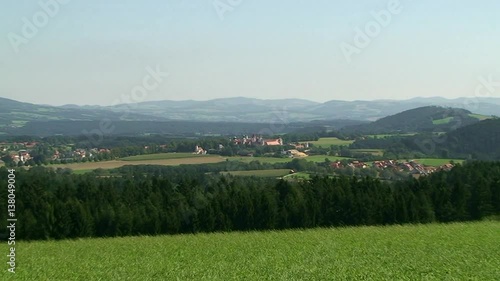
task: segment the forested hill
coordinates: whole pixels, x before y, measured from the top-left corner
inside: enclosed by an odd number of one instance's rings
[[[482,121],[478,123],[460,128],[455,131],[448,133],[446,140],[441,146],[446,149],[457,154],[461,154],[472,157],[476,159],[500,159],[500,119],[496,118]]]
[[[346,127],[343,131],[351,133],[372,134],[395,133],[425,132],[436,131],[450,131],[460,127],[476,123],[480,121],[479,117],[464,109],[454,108],[447,108],[436,106],[427,106],[401,112],[397,114],[382,118],[372,123]]]

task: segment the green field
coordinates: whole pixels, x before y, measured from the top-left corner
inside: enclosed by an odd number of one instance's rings
[[[417,134],[415,133],[403,133],[401,134],[381,134],[367,135],[364,137],[371,138],[384,138],[393,137],[397,137],[412,136]]]
[[[285,179],[300,179],[309,180],[311,178],[311,174],[304,172],[298,172],[296,173],[287,175],[282,178]]]
[[[310,156],[303,158],[306,159],[308,161],[317,162],[315,163],[325,162],[326,157],[327,158],[332,162],[340,160],[348,160],[352,158],[336,156],[320,155],[312,155],[314,156]]]
[[[430,166],[439,166],[450,163],[452,161],[456,163],[462,163],[465,161],[461,159],[439,159],[423,158],[421,159],[412,159],[415,161],[423,165]]]
[[[448,118],[438,119],[432,121],[434,125],[440,125],[447,124],[453,120],[455,118],[453,117],[446,117]]]
[[[489,119],[493,118],[490,116],[478,114],[469,114],[470,117],[476,118],[480,120],[480,121],[488,119]]]
[[[73,174],[83,174],[88,173],[94,171],[93,169],[84,169],[80,170],[77,170],[73,171]]]
[[[247,176],[268,177],[281,177],[289,174],[290,170],[288,169],[270,169],[268,170],[257,170],[237,171],[221,172],[221,174],[229,174],[235,176]]]
[[[350,149],[351,152],[356,153],[363,153],[370,154],[376,156],[383,156],[384,152],[384,150],[380,149]]]
[[[139,161],[156,160],[175,159],[186,158],[205,157],[209,157],[214,155],[198,155],[190,153],[159,153],[157,154],[149,154],[132,156],[121,158],[121,160],[128,161]]]
[[[7,271],[7,263],[3,263],[4,270],[0,272],[0,280],[500,280],[500,222],[480,222],[476,223],[464,223],[405,226],[345,228],[262,232],[205,234],[147,237],[138,237],[32,242],[17,241],[16,276]],[[3,254],[8,254],[7,243],[2,243],[0,249]]]
[[[285,158],[265,157],[228,157],[227,159],[230,161],[238,161],[246,163],[249,163],[253,161],[258,161],[261,163],[268,163],[272,164],[279,163],[285,163],[289,162],[293,160],[293,158]]]
[[[353,140],[343,140],[333,137],[330,137],[326,138],[321,138],[317,141],[310,141],[308,142],[314,145],[314,146],[328,148],[332,145],[339,146],[347,146],[353,143],[355,141]]]
[[[262,163],[268,163],[272,164],[279,163],[287,163],[292,161],[295,159],[305,159],[306,161],[319,162],[324,162],[326,157],[327,158],[331,161],[350,159],[351,158],[337,156],[319,155],[312,155],[314,156],[310,156],[301,158],[285,158],[263,157],[229,157],[228,159],[231,161],[239,161],[247,163],[249,163],[253,161],[258,161]]]

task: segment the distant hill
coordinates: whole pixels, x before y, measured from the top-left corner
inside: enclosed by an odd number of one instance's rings
[[[460,154],[465,157],[469,157],[475,159],[481,159],[500,160],[500,119],[497,118],[486,120],[467,126],[458,129],[447,134],[444,144],[438,144],[439,147],[444,150],[448,150],[452,153],[456,154]]]
[[[279,121],[292,122],[305,122],[315,120],[334,120],[338,119],[349,120],[374,121],[384,117],[415,108],[427,106],[438,106],[458,108],[464,108],[482,115],[500,115],[500,99],[488,98],[479,98],[475,99],[465,98],[456,99],[432,98],[416,98],[408,100],[343,101],[334,100],[323,103],[319,103],[301,99],[288,99],[266,100],[238,97],[240,98],[227,98],[204,101],[162,101],[138,103],[133,106],[133,112],[176,120],[211,121],[258,122],[266,123]],[[118,112],[129,109],[130,105],[119,105],[105,108]]]
[[[346,127],[342,130],[349,133],[372,134],[397,133],[423,132],[440,131],[447,132],[461,127],[479,122],[484,116],[473,114],[468,110],[456,108],[447,108],[436,106],[427,106],[401,112],[397,114],[385,117],[371,123],[367,124]]]
[[[327,119],[325,116],[306,110],[320,104],[309,100],[293,99],[265,100],[258,99],[237,97],[233,98],[216,99],[205,101],[168,101],[144,102],[134,105],[133,109],[135,113],[146,114],[154,116],[176,120],[207,121],[242,122],[260,122],[258,123],[281,122],[309,121],[316,119]],[[123,104],[105,108],[117,112],[130,109],[130,105]]]
[[[11,127],[19,127],[29,122],[36,121],[46,121],[63,120],[67,121],[72,120],[85,121],[109,119],[112,120],[167,120],[164,118],[134,113],[124,114],[127,112],[115,112],[101,108],[86,109],[83,107],[77,106],[59,107],[19,102],[11,99],[0,98],[0,128]]]
[[[191,100],[177,101],[156,101],[110,106],[87,105],[83,106],[75,105],[53,106],[24,103],[0,97],[0,134],[7,129],[22,127],[29,122],[52,121],[97,121],[108,119],[115,121],[169,121],[226,122],[263,123],[274,127],[292,123],[318,121],[336,122],[334,127],[339,128],[348,125],[354,125],[369,121],[373,121],[411,109],[433,105],[458,108],[463,107],[471,107],[473,112],[483,115],[495,115],[500,116],[500,99],[490,98],[480,98],[472,100],[464,98],[451,100],[442,98],[416,98],[409,100],[340,101],[334,100],[323,103],[315,102],[303,99],[283,99],[267,100],[250,98],[236,97],[198,101]],[[383,129],[389,130],[392,125]]]

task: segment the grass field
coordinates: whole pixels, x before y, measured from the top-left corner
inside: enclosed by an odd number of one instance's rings
[[[290,169],[271,169],[267,170],[257,170],[237,171],[221,172],[221,174],[229,174],[235,176],[247,176],[268,177],[281,177],[289,174]]]
[[[453,117],[448,117],[446,118],[433,120],[432,123],[435,125],[440,125],[447,124],[453,120],[455,118]]]
[[[262,163],[268,163],[272,164],[279,163],[287,163],[297,158],[283,158],[265,157],[229,157],[228,159],[231,161],[239,161],[247,163],[254,161],[258,161]],[[335,156],[321,155],[312,155],[314,156],[310,156],[302,158],[298,158],[299,159],[304,159],[308,161],[317,162],[324,162],[326,157],[327,158],[331,161],[335,161],[339,160],[350,159],[351,158]]]
[[[287,175],[282,178],[285,179],[300,179],[309,180],[311,178],[311,174],[304,172],[298,172],[296,173]]]
[[[370,154],[376,156],[383,156],[384,152],[384,150],[380,149],[350,149],[351,152],[356,153],[363,153]]]
[[[325,162],[325,160],[327,157],[330,161],[347,160],[352,158],[336,156],[320,155],[312,155],[314,156],[310,156],[303,159],[305,159],[308,161],[317,162],[315,163],[321,162]]]
[[[7,271],[7,264],[3,263],[4,270],[0,272],[0,280],[500,280],[500,222],[479,222],[442,225],[429,225],[324,229],[239,233],[229,233],[97,239],[85,239],[58,241],[28,242],[17,241],[16,266],[16,277]],[[1,243],[0,251],[8,254],[7,243]]]
[[[464,161],[465,160],[457,159],[436,159],[426,158],[424,159],[412,159],[415,161],[423,165],[432,166],[439,166],[450,163],[452,161],[454,161],[456,163],[463,163]]]
[[[478,114],[469,114],[470,117],[476,118],[480,120],[480,121],[488,119],[490,119],[493,117],[491,116],[484,115]]]
[[[293,158],[284,158],[264,157],[229,157],[227,158],[231,161],[238,161],[246,163],[249,163],[253,161],[258,161],[262,163],[268,163],[272,164],[279,163],[285,163],[289,162],[293,160]],[[307,159],[307,158],[308,157],[304,158]]]
[[[399,137],[408,136],[412,136],[417,134],[415,133],[405,133],[401,134],[383,134],[367,135],[364,137],[371,138],[385,138],[399,136]]]
[[[190,158],[209,157],[213,157],[213,155],[198,155],[190,153],[159,153],[157,154],[153,154],[139,155],[121,158],[120,160],[127,161],[139,161],[158,160],[175,159]]]
[[[314,145],[314,146],[327,148],[331,146],[331,145],[340,146],[347,146],[353,143],[355,141],[353,140],[343,140],[333,137],[329,137],[327,138],[321,138],[317,141],[310,141],[308,142]]]
[[[93,169],[84,169],[80,170],[77,170],[73,171],[73,174],[83,174],[88,173],[93,171]]]

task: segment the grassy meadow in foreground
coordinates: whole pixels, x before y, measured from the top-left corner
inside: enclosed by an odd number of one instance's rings
[[[500,280],[500,222],[481,222],[477,223],[459,223],[444,225],[433,224],[429,225],[324,229],[261,232],[204,234],[148,237],[138,237],[32,242],[18,242],[16,277],[8,273],[6,263],[0,276],[0,280]],[[0,248],[2,253],[7,253],[7,244],[3,242]]]

